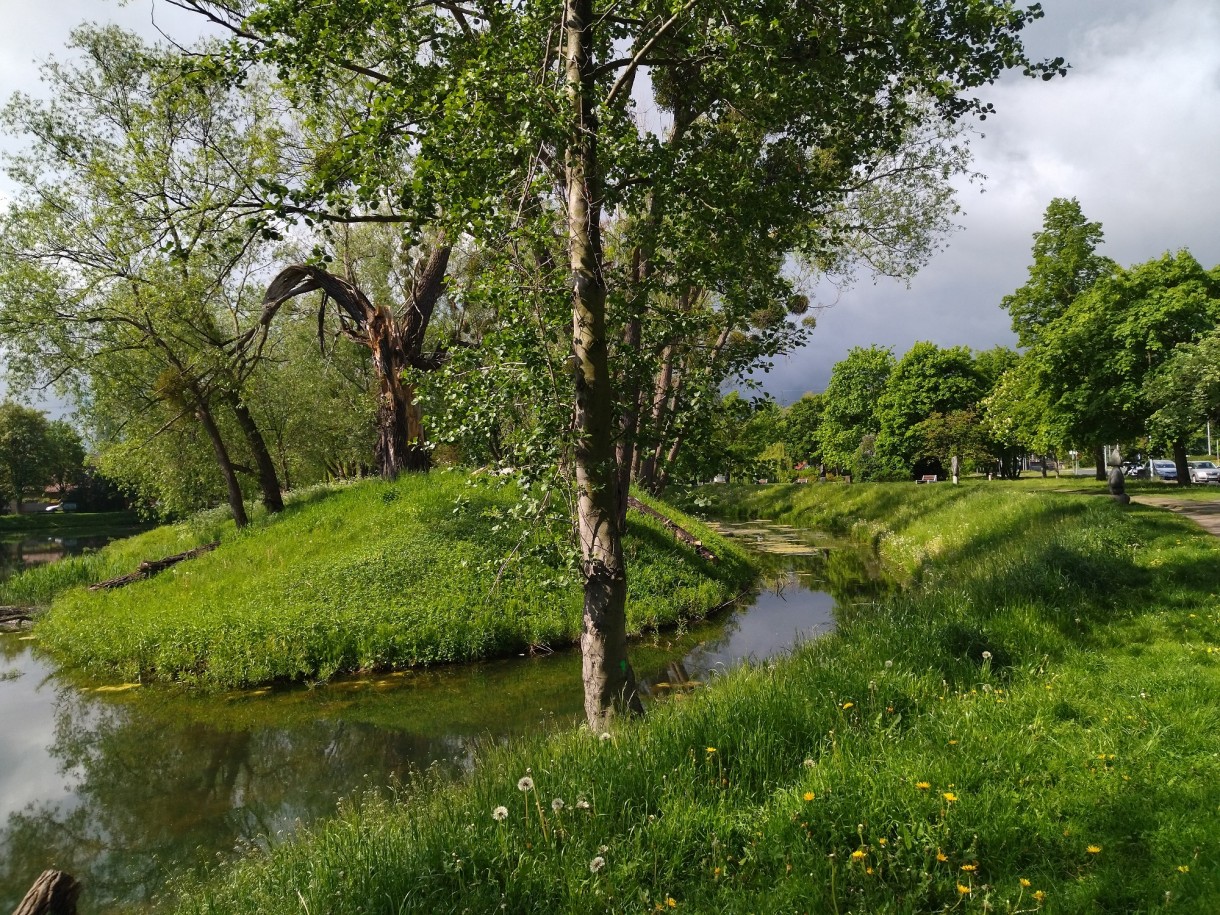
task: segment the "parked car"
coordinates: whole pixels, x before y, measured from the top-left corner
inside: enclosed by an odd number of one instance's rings
[[[1147,466],[1139,462],[1127,461],[1122,464],[1125,476],[1133,478],[1147,478],[1148,474],[1148,470]]]
[[[1196,461],[1187,463],[1189,464],[1191,483],[1220,483],[1220,467],[1218,467],[1211,461]]]
[[[1152,478],[1167,481],[1177,481],[1177,470],[1176,465],[1173,461],[1165,460],[1151,460]]]

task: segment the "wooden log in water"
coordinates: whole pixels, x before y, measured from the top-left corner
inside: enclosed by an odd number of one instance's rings
[[[43,872],[14,911],[12,915],[77,915],[77,903],[81,890],[81,884],[65,872],[50,869]]]
[[[136,571],[127,575],[121,576],[97,583],[89,587],[89,591],[106,590],[116,588],[147,578],[182,561],[194,558],[215,549],[219,546],[219,542],[211,542],[187,551],[160,559],[141,562]]]
[[[658,519],[676,538],[691,545],[699,556],[711,562],[717,562],[718,558],[713,552],[705,547],[699,539],[667,517],[639,500],[633,496],[629,496],[628,501],[629,508]]]

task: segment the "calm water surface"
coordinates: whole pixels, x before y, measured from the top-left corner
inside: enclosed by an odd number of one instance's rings
[[[457,772],[471,765],[481,744],[577,722],[582,714],[579,655],[571,651],[474,665],[344,680],[312,689],[250,691],[197,699],[166,690],[87,688],[55,673],[28,633],[0,635],[0,912],[12,910],[41,870],[55,865],[83,882],[82,914],[153,902],[175,874],[193,871],[333,813],[338,799],[407,778],[412,771],[435,765]],[[711,622],[632,646],[632,659],[652,700],[701,685],[722,670],[748,660],[763,661],[833,628],[836,603],[872,599],[880,586],[865,556],[806,543],[798,533],[764,525],[734,525],[724,531],[768,556],[767,587]]]

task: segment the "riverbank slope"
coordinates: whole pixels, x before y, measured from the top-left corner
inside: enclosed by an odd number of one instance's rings
[[[54,571],[59,585],[78,584],[60,592],[34,631],[42,644],[67,665],[98,679],[135,681],[178,680],[205,686],[245,686],[275,681],[325,679],[339,672],[472,660],[571,643],[580,633],[581,591],[567,560],[568,542],[561,518],[529,524],[512,513],[521,493],[512,485],[449,471],[404,477],[392,483],[375,480],[298,497],[281,516],[263,517],[243,531],[212,515],[115,544],[86,561]],[[740,551],[688,519],[721,559],[713,563],[698,556],[692,547],[675,539],[656,518],[632,511],[629,521],[629,629],[633,634],[703,616],[747,586],[754,572]],[[217,539],[220,547],[143,581],[114,590],[90,592],[73,580],[93,581],[134,569],[138,562],[187,549]]]
[[[1142,506],[1121,507],[1103,498],[980,487],[857,486],[717,489],[707,497],[738,505],[738,514],[793,519],[870,539],[910,583],[903,593],[843,608],[837,633],[800,648],[790,659],[729,673],[692,698],[651,708],[647,721],[625,724],[607,737],[579,732],[491,751],[466,780],[350,803],[337,819],[189,890],[179,912],[635,912],[646,911],[735,912],[1148,911],[1168,905],[1181,911],[1211,911],[1220,890],[1220,599],[1220,543],[1180,517]]]

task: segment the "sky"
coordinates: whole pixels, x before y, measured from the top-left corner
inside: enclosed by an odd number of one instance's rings
[[[918,340],[983,349],[1016,343],[1000,299],[1024,283],[1031,257],[1032,234],[1039,229],[1046,206],[1055,197],[1077,197],[1087,218],[1102,224],[1106,240],[1100,251],[1127,266],[1187,247],[1207,268],[1220,261],[1220,4],[1214,0],[1042,0],[1046,17],[1030,26],[1025,39],[1033,57],[1065,57],[1071,66],[1068,77],[1045,82],[1010,73],[982,95],[994,103],[997,113],[978,126],[973,167],[987,177],[981,183],[960,189],[960,227],[910,284],[864,277],[834,295],[834,305],[822,310],[808,346],[778,362],[760,381],[783,404],[824,388],[832,367],[854,346],[888,345],[899,357]],[[5,28],[0,31],[0,99],[16,91],[38,92],[37,63],[61,52],[71,27],[82,20],[114,21],[155,37],[153,22],[184,41],[199,31],[197,19],[158,0],[135,0],[123,6],[114,0],[0,0]]]

